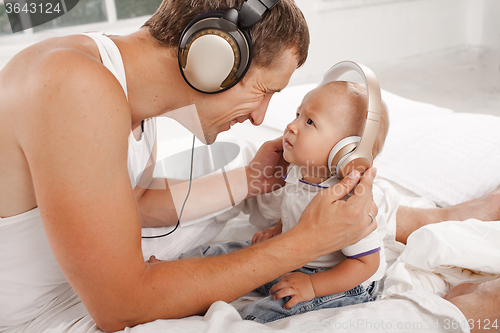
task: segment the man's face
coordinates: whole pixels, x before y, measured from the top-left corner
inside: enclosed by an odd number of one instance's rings
[[[262,123],[270,100],[273,94],[280,91],[285,88],[298,64],[298,60],[292,49],[283,52],[283,56],[268,68],[252,66],[242,81],[230,89],[219,94],[203,96],[196,105],[205,137],[205,142],[209,144],[214,142],[218,134],[229,129],[234,125],[249,120],[256,126]]]

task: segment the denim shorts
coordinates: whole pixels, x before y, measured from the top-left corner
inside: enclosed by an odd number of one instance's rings
[[[321,309],[334,308],[363,303],[375,300],[375,297],[379,287],[379,281],[374,281],[365,288],[363,285],[359,285],[352,289],[345,292],[315,298],[309,301],[299,303],[290,309],[284,309],[283,306],[290,300],[290,296],[275,301],[273,297],[269,292],[273,285],[277,283],[280,279],[276,279],[258,288],[257,290],[267,296],[243,307],[237,310],[244,320],[252,320],[261,323],[267,323],[287,317]],[[303,267],[294,271],[308,274],[312,274],[324,271],[324,269],[314,269]]]
[[[238,310],[242,318],[246,320],[252,320],[261,323],[267,323],[290,316],[297,315],[302,313],[321,309],[334,308],[357,304],[375,300],[375,297],[379,287],[379,281],[373,282],[366,287],[360,285],[348,291],[336,294],[315,298],[310,301],[302,302],[289,309],[284,309],[283,305],[289,301],[290,297],[286,297],[275,301],[273,297],[269,292],[273,285],[279,281],[279,278],[263,285],[255,290],[267,296],[243,307]],[[217,244],[209,246],[199,246],[181,255],[180,258],[185,258],[215,256],[226,254],[250,246],[252,242],[235,241],[233,242]],[[309,274],[318,273],[327,269],[319,268],[314,269],[306,267],[302,267],[294,271]]]

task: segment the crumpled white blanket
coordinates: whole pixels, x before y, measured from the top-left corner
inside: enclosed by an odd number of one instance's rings
[[[474,219],[470,219],[462,222],[452,221],[435,224],[423,227],[411,234],[404,250],[396,261],[386,273],[382,297],[404,293],[408,291],[426,291],[441,296],[446,295],[451,288],[463,283],[489,281],[500,277],[500,221],[486,222]]]

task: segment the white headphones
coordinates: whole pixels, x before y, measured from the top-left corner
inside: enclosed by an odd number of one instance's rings
[[[178,54],[179,66],[183,77],[188,84],[196,90],[205,93],[218,93],[226,90],[237,84],[243,78],[251,63],[253,49],[251,39],[247,29],[261,20],[265,12],[273,8],[280,0],[246,0],[239,9],[231,8],[225,11],[213,11],[204,13],[194,18],[184,30],[180,39]]]
[[[350,136],[339,141],[332,149],[328,158],[328,166],[332,175],[342,179],[352,171],[357,170],[362,173],[372,166],[373,162],[372,150],[378,133],[382,106],[380,86],[375,74],[366,66],[349,61],[343,61],[330,68],[324,76],[319,86],[335,81],[342,75],[349,71],[357,71],[362,77],[366,85],[368,101],[367,106],[367,116],[362,136]]]

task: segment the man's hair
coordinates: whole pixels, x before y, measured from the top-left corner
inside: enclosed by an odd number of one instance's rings
[[[253,45],[253,57],[252,64],[269,68],[275,59],[279,59],[284,50],[293,48],[298,59],[298,68],[306,61],[309,44],[309,32],[304,16],[293,0],[280,0],[276,6],[264,14],[262,20],[248,29]],[[186,26],[198,15],[209,11],[220,10],[224,11],[232,7],[239,8],[244,1],[240,0],[189,0],[185,1],[175,0],[163,0],[156,12],[143,26],[148,28],[151,35],[159,41],[161,46],[178,47],[181,35]]]

